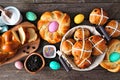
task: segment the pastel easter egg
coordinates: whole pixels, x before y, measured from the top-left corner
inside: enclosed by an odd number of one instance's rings
[[[2,26],[0,28],[0,33],[2,33],[8,31],[8,26],[6,25]]]
[[[27,20],[31,21],[35,21],[37,18],[36,14],[33,12],[30,11],[26,13],[26,16]]]
[[[59,70],[60,68],[60,63],[59,63],[56,61],[51,61],[49,65],[49,67],[53,70]]]
[[[54,21],[50,23],[49,26],[49,31],[52,32],[56,32],[58,29],[59,25],[57,21]]]
[[[23,63],[20,61],[16,61],[15,63],[15,67],[18,69],[22,69],[23,67]]]
[[[84,19],[84,15],[83,14],[79,14],[74,17],[74,21],[77,25],[78,24],[82,23]]]
[[[109,57],[109,59],[111,62],[115,62],[119,60],[120,58],[120,53],[116,52],[112,52]]]

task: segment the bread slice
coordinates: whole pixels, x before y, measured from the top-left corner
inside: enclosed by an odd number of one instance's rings
[[[29,38],[28,42],[31,42],[36,40],[37,38],[37,34],[34,29],[35,28],[28,28],[27,30],[29,34]]]
[[[23,27],[19,27],[18,30],[20,38],[21,43],[24,44],[26,42],[27,38],[26,31]]]
[[[18,42],[21,43],[20,41],[19,34],[18,35],[17,31],[12,30],[13,38],[15,39],[12,39]]]

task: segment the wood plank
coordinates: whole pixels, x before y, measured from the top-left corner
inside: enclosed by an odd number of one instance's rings
[[[93,2],[98,3],[104,3],[102,2],[107,3],[116,3],[120,2],[119,0],[103,0],[105,1],[101,0],[43,0],[45,1],[41,0],[35,0],[37,4],[38,3],[77,3],[75,4],[84,3],[95,3]]]
[[[34,3],[36,1],[34,0],[0,0],[0,4],[5,3]]]
[[[72,16],[70,17],[72,17],[79,13],[83,13],[84,14],[86,19],[88,19],[89,15],[93,8],[94,9],[95,7],[99,7],[105,9],[109,15],[110,19],[115,19],[119,20],[120,18],[120,14],[119,16],[120,12],[120,7],[118,7],[120,4],[118,3],[81,3],[80,5],[72,4],[56,4],[58,5],[54,4],[20,4],[18,3],[14,4],[10,3],[8,4],[4,3],[2,4],[4,7],[9,6],[14,6],[18,8],[22,13],[24,13],[28,11],[33,11],[38,14],[38,18],[43,12],[47,11],[60,10],[64,12],[66,12]]]
[[[26,72],[24,69],[20,70],[15,69],[13,64],[8,65],[4,66],[3,66],[0,68],[1,72],[0,79],[3,80],[14,80],[12,79],[19,80],[82,80],[80,79],[89,80],[106,80],[104,79],[109,80],[113,80],[114,77],[114,80],[119,80],[119,73],[112,73],[105,70],[98,70],[100,69],[96,70],[96,69],[91,71],[83,72],[76,71],[72,70],[70,72],[66,72],[62,67],[60,70],[56,71],[51,70],[49,67],[46,67],[42,70],[36,74],[34,75],[32,75]],[[9,67],[9,71],[8,69]]]
[[[38,3],[82,3],[86,1],[84,0],[43,0],[45,1],[41,0],[35,0],[37,4]]]
[[[37,4],[38,3],[116,3],[120,2],[120,0],[103,0],[105,1],[101,0],[43,0],[45,1],[41,0],[35,0]]]
[[[73,21],[75,15],[79,13],[83,13],[85,16],[85,21],[81,24],[86,24],[91,25],[88,20],[89,18],[89,14],[93,8],[94,9],[96,7],[101,7],[107,11],[110,17],[110,21],[112,19],[116,19],[120,21],[120,3],[116,3],[120,1],[116,0],[108,0],[101,2],[99,0],[92,2],[92,0],[87,1],[87,0],[84,2],[86,3],[76,0],[65,0],[67,1],[61,0],[38,0],[34,1],[30,0],[21,0],[23,1],[17,0],[1,0],[0,4],[5,7],[10,6],[14,6],[18,8],[21,12],[23,16],[24,20],[25,21],[26,21],[25,14],[28,11],[32,11],[36,13],[39,20],[39,18],[43,12],[47,11],[60,10],[64,12],[67,12],[70,16],[72,21],[71,23],[71,27],[77,26],[76,25]],[[49,62],[52,60],[58,60],[57,58],[55,59],[46,59],[46,65],[44,69],[39,72],[35,75],[32,75],[26,72],[25,69],[19,70],[18,70],[14,67],[14,63],[3,66],[0,67],[0,73],[1,71],[0,80],[83,80],[81,79],[86,80],[119,80],[119,73],[114,73],[108,72],[108,71],[104,69],[99,66],[93,70],[85,72],[81,72],[72,70],[70,72],[66,72],[63,68],[63,66],[60,70],[56,71],[51,70],[48,66],[49,66]],[[40,52],[42,55],[42,49],[44,45],[48,44],[50,44],[45,41],[42,40],[39,48],[37,52]],[[56,46],[58,50],[59,48],[60,43],[56,44],[54,45]],[[32,22],[36,25],[37,24],[37,20],[36,22]],[[33,4],[33,2],[36,3],[38,4]],[[101,3],[96,3],[96,2],[100,2]],[[6,2],[9,1],[11,2]],[[107,1],[109,2],[106,2]]]
[[[65,2],[67,4],[72,3],[76,4],[74,3],[120,3],[120,0],[103,0],[105,1],[99,0],[1,0],[0,4],[1,3],[37,3],[41,4],[42,2],[42,4],[47,3],[49,4],[54,3],[58,4],[60,3],[64,4]]]
[[[99,3],[119,3],[120,1],[120,0],[85,0],[85,2],[92,3],[96,3],[94,2]]]

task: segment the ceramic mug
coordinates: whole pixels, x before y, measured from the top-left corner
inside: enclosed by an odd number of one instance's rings
[[[4,8],[4,10],[9,11],[11,14],[11,16],[8,20],[5,15],[1,14],[0,19],[0,26],[7,25],[15,25],[19,24],[22,20],[22,16],[20,12],[17,8],[12,6],[7,6],[9,7]]]

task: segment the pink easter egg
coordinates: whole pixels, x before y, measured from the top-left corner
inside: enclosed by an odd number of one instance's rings
[[[16,61],[15,63],[15,67],[18,69],[22,69],[23,67],[23,63],[20,61]]]
[[[49,26],[49,30],[50,32],[54,32],[58,30],[59,25],[57,21],[54,21],[50,23]]]

